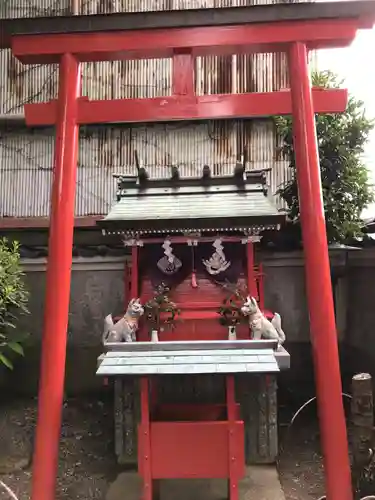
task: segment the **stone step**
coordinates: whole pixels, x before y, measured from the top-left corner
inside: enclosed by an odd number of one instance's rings
[[[203,480],[199,479],[189,480],[164,480],[160,481],[160,500],[225,500],[228,498],[227,489],[227,482],[224,480]],[[240,500],[286,500],[279,481],[277,470],[275,466],[249,466],[246,470],[246,476],[239,484]],[[140,500],[142,483],[138,474],[131,472],[124,472],[119,474],[115,481],[111,485],[106,496],[106,500]]]

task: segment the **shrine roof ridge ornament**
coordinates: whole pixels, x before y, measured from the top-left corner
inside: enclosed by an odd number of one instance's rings
[[[355,1],[280,4],[268,5],[253,5],[245,7],[235,7],[180,10],[87,15],[7,19],[0,20],[0,48],[10,48],[12,35],[31,35],[48,34],[109,32],[113,31],[158,30],[178,28],[196,28],[205,27],[298,21],[344,19],[360,19],[365,22],[375,18],[375,3],[371,0]]]
[[[117,179],[117,198],[124,197],[138,193],[142,195],[156,194],[159,192],[162,194],[175,193],[206,192],[228,192],[237,191],[241,189],[248,191],[261,191],[267,194],[267,183],[266,172],[271,169],[243,170],[236,167],[233,175],[218,175],[210,176],[206,178],[202,176],[190,177],[179,177],[178,179],[168,178],[149,178],[142,180],[137,175],[119,174],[114,174],[113,177]],[[236,168],[239,170],[236,174]]]
[[[119,181],[117,198],[108,215],[96,223],[109,234],[141,234],[145,235],[169,233],[183,233],[193,230],[209,232],[215,231],[244,233],[249,228],[256,227],[262,229],[278,229],[286,217],[279,212],[273,202],[272,197],[268,196],[265,175],[263,171],[249,172],[236,176],[227,176],[213,177],[205,180],[201,178],[174,179],[158,179],[141,182],[134,176],[133,178],[117,176]]]

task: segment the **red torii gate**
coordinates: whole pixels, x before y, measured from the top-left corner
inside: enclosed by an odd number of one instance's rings
[[[48,103],[25,105],[26,122],[30,125],[56,125],[55,162],[50,223],[50,234],[38,420],[35,447],[32,492],[32,500],[54,500],[63,395],[72,254],[75,188],[77,163],[78,129],[80,124],[232,118],[292,114],[306,271],[306,287],[309,309],[318,401],[328,500],[352,500],[351,478],[343,403],[335,322],[315,127],[314,112],[344,112],[347,100],[347,91],[311,89],[308,65],[308,51],[312,49],[347,46],[352,42],[358,29],[372,27],[375,17],[375,3],[370,1],[256,6],[218,9],[46,18],[3,21],[0,27],[0,46],[11,46],[14,55],[25,64],[38,63],[45,64],[60,63],[58,100]],[[196,96],[194,92],[194,57],[203,55],[287,51],[290,71],[290,90],[263,94],[217,95]],[[80,96],[81,79],[80,62],[169,57],[173,59],[173,96],[160,98],[90,101]]]

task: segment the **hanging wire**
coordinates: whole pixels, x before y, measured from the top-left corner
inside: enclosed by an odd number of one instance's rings
[[[289,433],[298,416],[312,403],[317,399],[316,395],[303,404],[294,414],[290,422],[287,427],[285,434],[281,442],[279,453],[277,460],[278,464],[280,460],[280,457],[282,454],[284,450],[284,445],[287,440],[289,436]],[[342,396],[347,398],[351,400],[352,396],[351,395],[346,393],[342,393]]]
[[[0,480],[0,485],[2,489],[4,489],[12,500],[18,500],[17,496],[15,494],[4,482]]]
[[[303,404],[294,414],[290,422],[287,427],[286,432],[281,442],[279,453],[277,459],[277,463],[279,466],[280,459],[283,452],[285,448],[285,444],[288,439],[290,431],[298,416],[312,403],[316,401],[317,397],[314,396]],[[369,495],[361,498],[360,500],[375,500],[375,495]],[[353,399],[351,395],[346,393],[342,393],[342,396],[350,400]],[[318,500],[327,500],[325,495],[319,498]]]

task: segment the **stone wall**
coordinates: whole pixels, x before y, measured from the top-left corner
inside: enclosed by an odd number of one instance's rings
[[[374,376],[375,374],[375,249],[370,248],[355,253],[350,256],[349,263],[350,263],[347,280],[348,293],[347,306],[347,326],[345,338],[346,352],[345,362],[347,367],[351,372],[368,371]]]
[[[101,339],[103,319],[107,313],[120,314],[125,303],[124,292],[124,263],[127,256],[74,258],[68,339],[67,376],[66,390],[71,393],[80,393],[95,390],[101,387],[103,381],[95,378],[96,358],[101,351]],[[331,257],[332,270],[336,277],[335,294],[336,314],[340,344],[343,348],[343,371],[349,375],[355,370],[373,370],[375,358],[375,341],[372,341],[375,312],[373,281],[375,277],[375,249],[365,249],[360,251],[353,251],[346,255],[342,252],[332,252]],[[264,266],[266,308],[281,313],[284,329],[287,334],[287,348],[291,354],[291,369],[280,376],[280,388],[307,384],[313,381],[308,314],[304,284],[303,258],[301,252],[287,253],[264,253],[259,257]],[[45,259],[24,259],[24,267],[30,291],[30,305],[31,315],[21,320],[21,327],[31,333],[31,341],[24,360],[20,360],[11,377],[13,389],[35,393],[37,385],[45,290]]]
[[[68,328],[68,341],[66,373],[66,391],[73,394],[95,390],[102,386],[104,381],[95,377],[97,357],[101,352],[101,339],[103,324],[103,318],[110,313],[117,315],[123,311],[125,301],[124,296],[124,257],[111,257],[75,258],[73,263],[70,308]],[[19,361],[12,377],[15,389],[23,392],[36,393],[39,367],[40,352],[43,323],[45,287],[45,259],[27,259],[23,261],[30,294],[29,308],[32,315],[21,318],[20,328],[30,333],[30,341],[26,351],[25,359]]]

